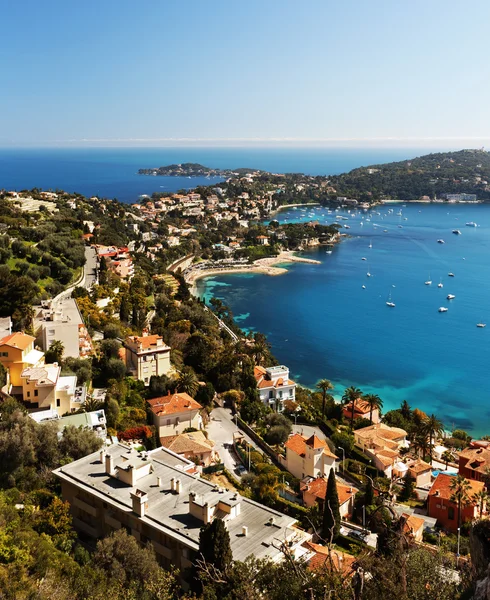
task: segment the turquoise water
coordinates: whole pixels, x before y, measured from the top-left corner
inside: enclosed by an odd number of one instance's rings
[[[311,250],[306,255],[321,261],[320,265],[294,263],[289,266],[289,273],[279,277],[251,274],[237,274],[202,280],[197,288],[200,295],[216,295],[231,307],[241,327],[266,333],[277,358],[289,367],[296,380],[311,387],[321,378],[331,379],[336,386],[334,394],[339,397],[346,386],[355,385],[367,392],[377,392],[384,401],[385,410],[398,407],[404,398],[413,406],[438,415],[448,427],[462,427],[477,435],[490,433],[490,415],[488,365],[490,340],[490,205],[443,205],[411,204],[407,206],[393,205],[393,214],[387,214],[388,207],[373,209],[382,213],[336,213],[348,216],[349,236],[328,255],[324,248]],[[314,218],[330,224],[335,218],[322,208],[283,211],[277,216],[280,221],[305,221]],[[389,308],[386,304],[389,293],[397,307]],[[480,320],[489,323],[485,329],[475,327]],[[478,228],[464,226],[469,221],[478,222]],[[437,312],[440,306],[449,307],[446,313]],[[451,301],[445,299],[449,292],[457,297]],[[461,229],[462,235],[451,234],[452,229]],[[432,286],[423,285],[430,275]],[[445,239],[445,244],[436,243],[439,238]],[[441,280],[444,288],[436,287]]]

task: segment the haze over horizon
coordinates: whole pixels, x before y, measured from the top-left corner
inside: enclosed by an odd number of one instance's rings
[[[129,0],[79,5],[52,0],[41,3],[28,0],[4,6],[0,44],[5,91],[0,98],[0,146],[95,146],[250,145],[407,146],[452,148],[479,147],[490,143],[486,99],[490,90],[489,63],[477,59],[486,55],[486,25],[490,16],[490,5],[483,0],[474,0],[471,11],[463,11],[457,0],[415,0],[409,4],[354,0],[340,4],[329,0],[315,0],[300,6],[293,0],[263,3],[253,0],[238,6],[218,0],[206,3],[144,0],[136,5]]]

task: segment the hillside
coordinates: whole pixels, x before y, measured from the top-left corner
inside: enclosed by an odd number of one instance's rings
[[[404,200],[416,200],[425,195],[432,199],[439,198],[448,193],[463,193],[476,194],[478,200],[490,200],[490,153],[483,150],[462,150],[456,152],[438,153],[430,154],[412,159],[385,164],[380,164],[354,169],[348,173],[330,177],[330,185],[334,187],[338,195],[362,199],[369,201],[385,198]]]

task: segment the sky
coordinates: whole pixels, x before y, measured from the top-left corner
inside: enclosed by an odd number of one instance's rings
[[[478,147],[490,142],[488,32],[490,4],[487,0],[409,0],[305,0],[86,0],[80,3],[55,0],[17,0],[0,4],[0,75],[3,89],[0,94],[0,146],[91,145],[253,144],[258,143],[367,145],[442,144]]]

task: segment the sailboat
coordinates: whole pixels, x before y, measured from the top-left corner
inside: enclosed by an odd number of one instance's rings
[[[386,305],[390,307],[395,307],[395,303],[392,301],[391,292],[390,292],[388,296],[388,300],[386,301]]]
[[[429,279],[423,283],[425,283],[425,285],[431,285],[432,283],[432,281],[430,277],[430,272],[429,275]]]
[[[368,270],[366,275],[368,276],[366,277],[371,277],[371,274],[369,268],[369,264],[368,266]]]
[[[439,284],[438,283],[438,288],[443,288],[442,278],[441,277]]]
[[[370,243],[368,247],[370,248],[374,247],[372,245],[372,241],[370,241]]]
[[[476,325],[478,329],[479,328],[484,328],[486,327],[486,323],[482,322],[480,322]]]

